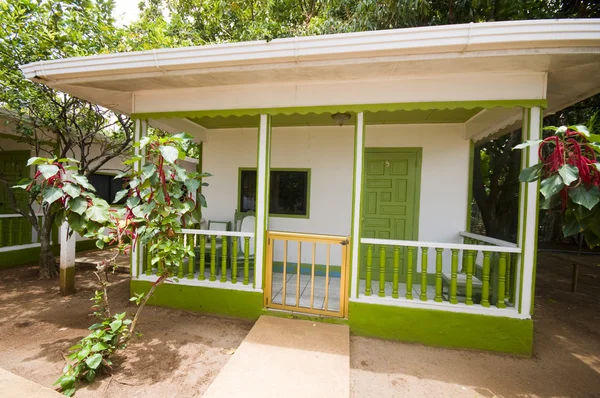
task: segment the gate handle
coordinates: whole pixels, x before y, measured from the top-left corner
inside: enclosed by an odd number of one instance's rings
[[[344,246],[349,244],[349,240],[347,239],[345,239],[339,243],[343,246]]]

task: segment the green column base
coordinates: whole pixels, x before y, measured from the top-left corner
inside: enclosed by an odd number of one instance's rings
[[[525,356],[531,356],[533,340],[533,321],[529,319],[525,320],[501,317],[412,308],[349,302],[349,324],[352,332],[359,335],[419,343],[436,346],[456,348],[469,348],[515,354]]]
[[[254,320],[258,319],[263,312],[262,306],[263,296],[261,292],[243,291],[205,287],[191,286],[175,283],[166,283],[156,288],[154,296],[147,302],[151,305],[224,315]],[[132,280],[130,284],[131,294],[146,292],[151,288],[152,282]]]
[[[75,293],[75,266],[71,267],[65,268],[60,268],[60,280],[59,284],[60,288],[60,295],[65,296],[70,295]]]

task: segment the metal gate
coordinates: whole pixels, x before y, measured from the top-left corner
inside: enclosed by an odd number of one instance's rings
[[[269,308],[312,314],[345,318],[347,314],[347,308],[348,290],[347,285],[349,249],[349,238],[344,236],[318,235],[311,234],[268,231],[267,236],[265,306]]]

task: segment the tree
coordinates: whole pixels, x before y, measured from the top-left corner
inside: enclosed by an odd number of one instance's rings
[[[125,164],[143,163],[139,170],[126,172],[121,175],[128,180],[128,186],[117,193],[117,199],[127,198],[123,208],[111,208],[107,202],[94,194],[94,188],[83,175],[77,173],[76,160],[36,157],[29,160],[29,164],[37,168],[34,177],[17,187],[26,191],[59,222],[67,222],[72,230],[82,235],[96,240],[98,248],[103,248],[106,244],[115,243],[120,252],[129,253],[137,242],[147,246],[151,265],[157,268],[158,279],[154,282],[148,293],[135,296],[130,300],[140,304],[132,320],[127,318],[126,313],[114,314],[110,311],[106,273],[113,264],[110,260],[99,265],[96,274],[100,283],[100,288],[93,297],[95,314],[100,321],[90,327],[91,333],[72,348],[62,376],[56,381],[65,395],[73,395],[78,380],[93,381],[97,374],[111,366],[110,357],[118,350],[123,349],[134,334],[137,322],[144,307],[157,288],[169,278],[175,278],[179,267],[187,257],[191,261],[195,251],[180,238],[182,226],[199,222],[201,217],[201,207],[206,205],[205,199],[198,190],[208,173],[187,172],[177,161],[185,159],[191,146],[192,138],[182,134],[161,136],[155,135],[144,138],[135,144],[146,155],[131,157]],[[192,194],[197,192],[197,201]]]
[[[0,72],[0,105],[8,111],[19,140],[29,144],[37,156],[77,159],[78,173],[88,176],[97,171],[110,160],[125,154],[129,151],[132,140],[132,124],[128,118],[41,84],[34,83],[24,78],[18,66],[37,61],[88,55],[113,51],[120,45],[122,31],[115,28],[112,13],[114,5],[112,0],[75,0],[58,2],[47,0],[10,0],[0,3],[0,61],[3,66]],[[51,250],[51,232],[58,219],[43,206],[37,209],[32,198],[25,202],[18,202],[9,187],[7,177],[0,175],[5,187],[9,192],[14,210],[28,220],[37,232],[41,242],[40,267],[40,276],[48,278],[57,275],[56,261]],[[36,214],[42,211],[43,221],[39,223]]]

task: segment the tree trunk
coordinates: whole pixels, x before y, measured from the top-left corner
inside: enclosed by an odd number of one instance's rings
[[[58,265],[51,249],[52,227],[54,217],[45,214],[42,225],[40,229],[40,247],[39,272],[40,278],[48,279],[56,277],[58,274]]]

